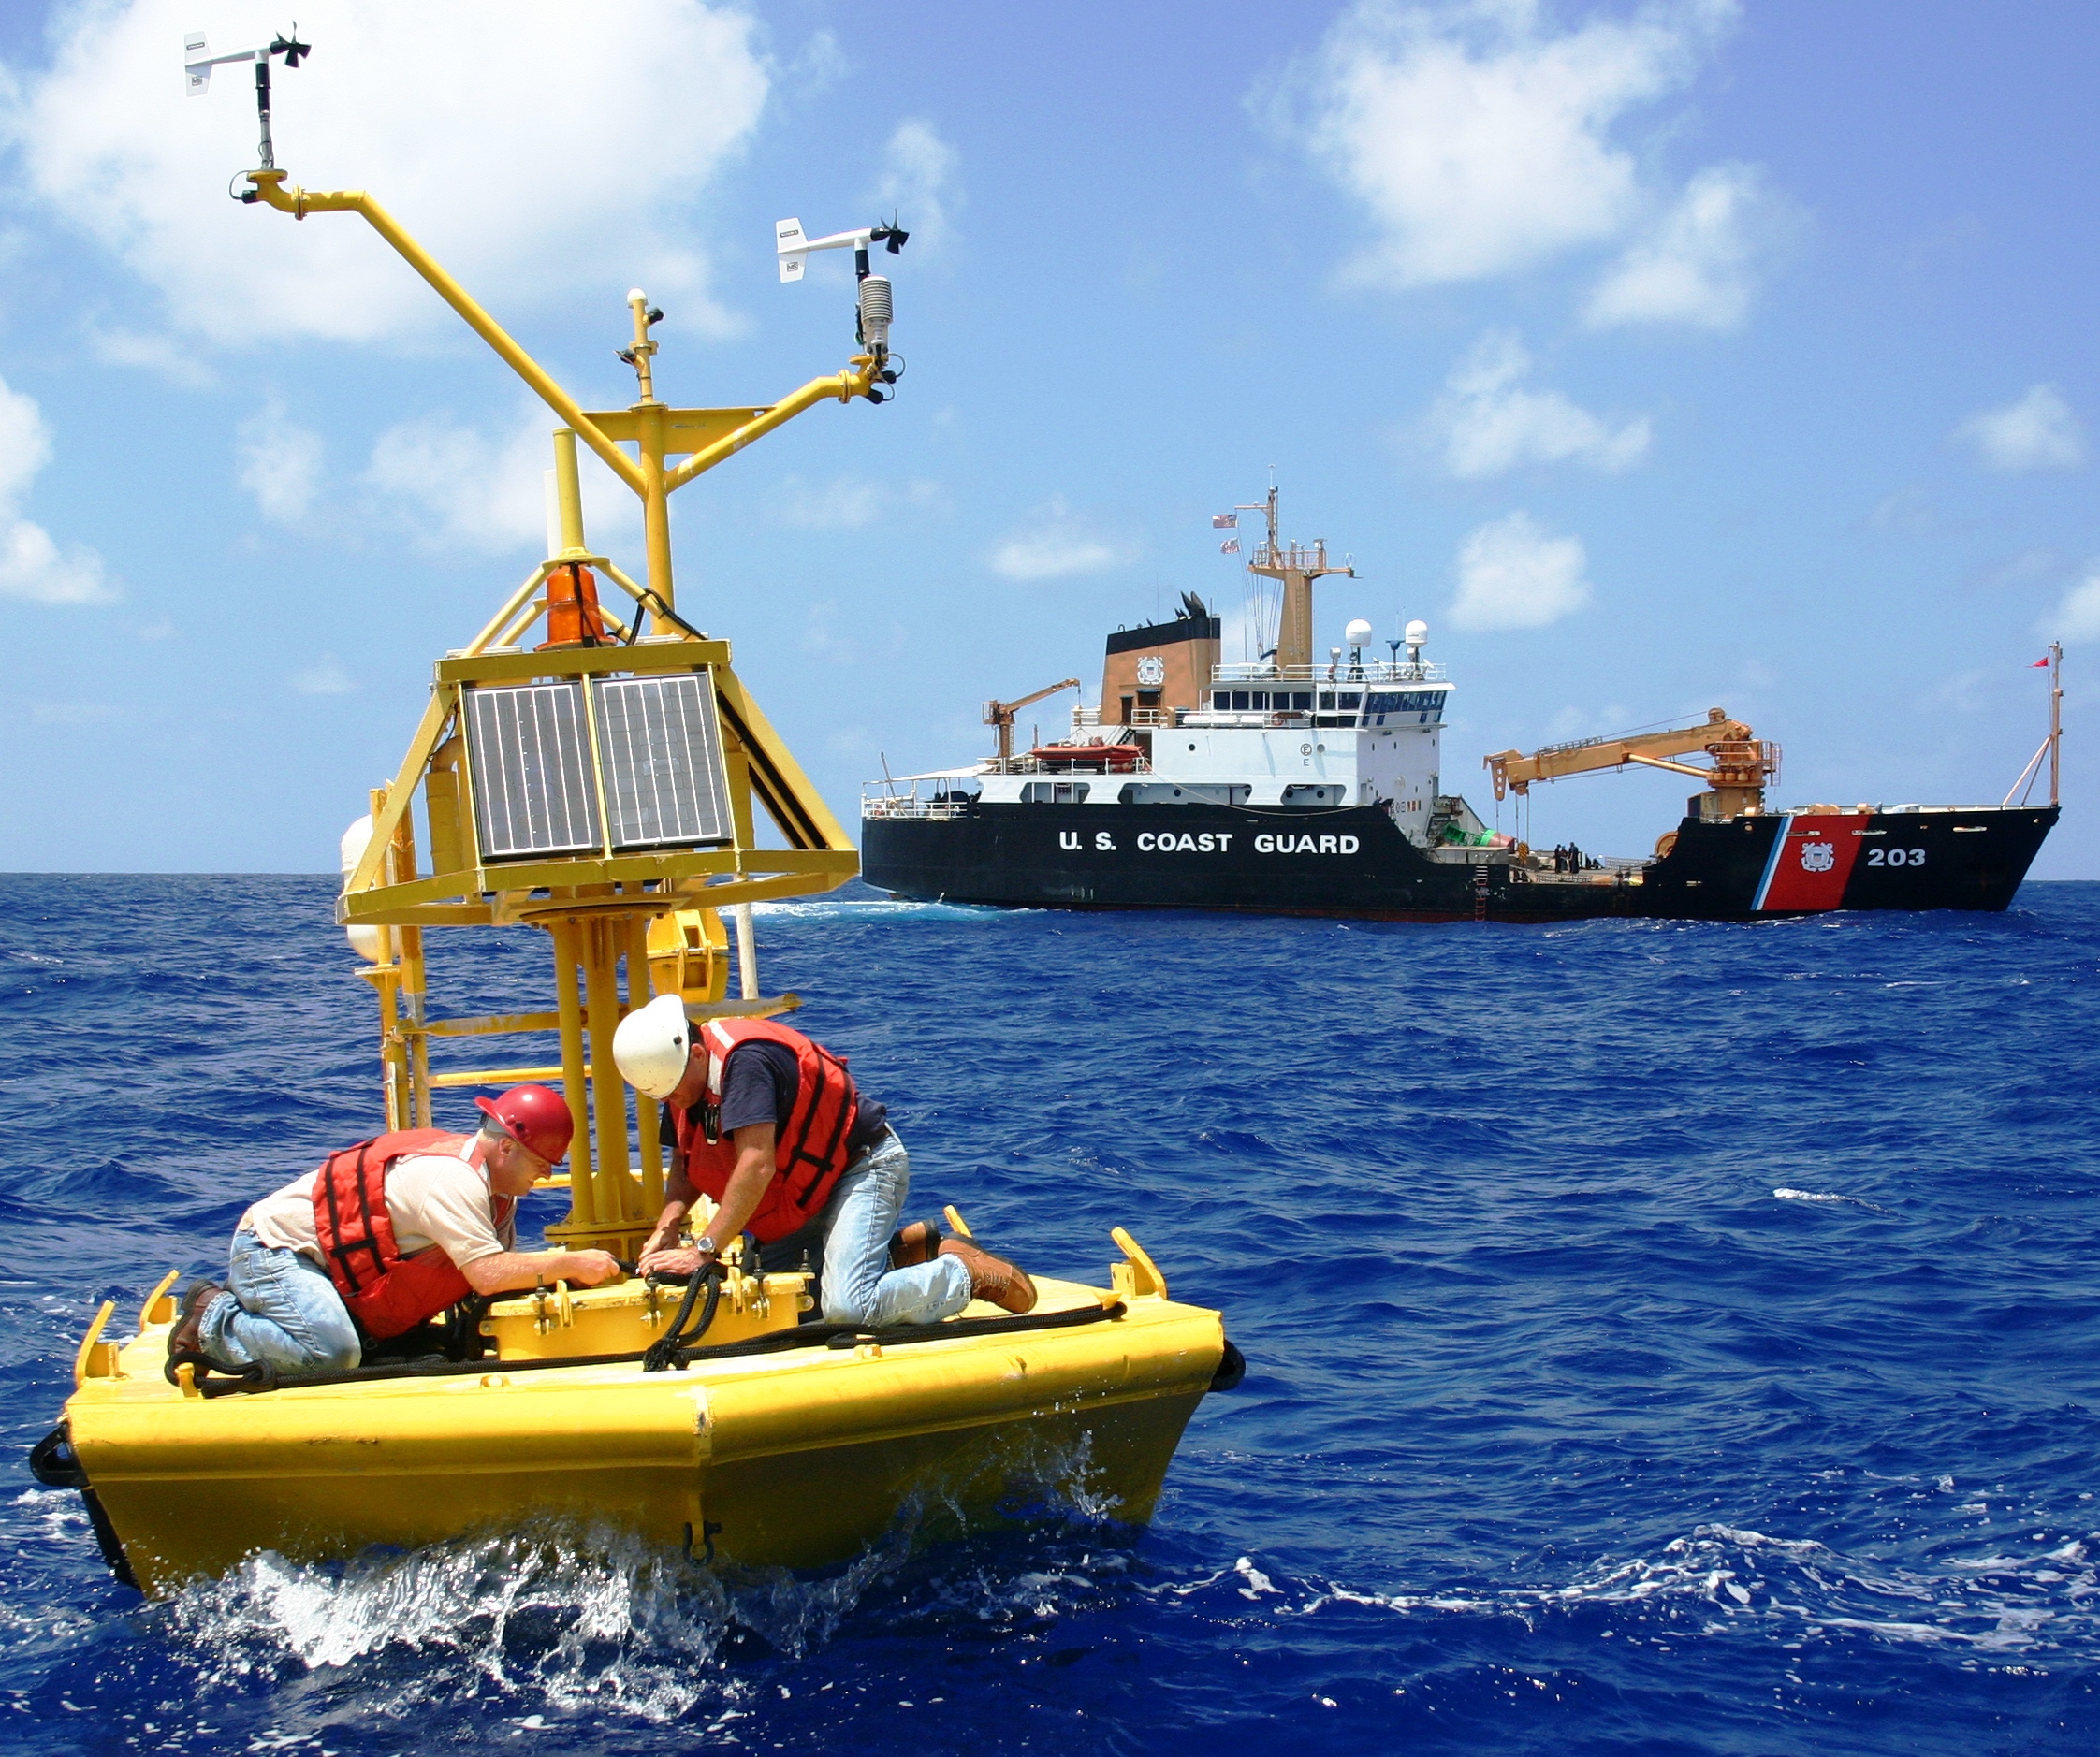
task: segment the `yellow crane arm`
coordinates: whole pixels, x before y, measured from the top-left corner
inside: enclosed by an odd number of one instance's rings
[[[1747,744],[1754,739],[1752,729],[1717,707],[1711,709],[1706,721],[1693,726],[1547,747],[1528,755],[1510,749],[1482,759],[1492,773],[1495,798],[1504,798],[1507,789],[1524,794],[1534,781],[1556,779],[1566,776],[1624,767],[1630,763],[1669,768],[1704,778],[1709,771],[1657,760],[1712,751],[1716,746]]]
[[[1002,763],[1012,758],[1012,729],[1018,710],[1065,689],[1081,687],[1079,678],[1064,679],[1011,702],[994,700],[984,703],[984,722],[998,729],[998,757]]]
[[[1018,710],[1065,689],[1080,687],[1080,680],[1074,677],[1061,680],[1011,702],[990,701],[984,704],[984,720],[988,725],[1010,724]]]

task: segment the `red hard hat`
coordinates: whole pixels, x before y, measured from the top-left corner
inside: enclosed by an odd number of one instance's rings
[[[566,1100],[552,1090],[536,1084],[523,1084],[509,1089],[493,1100],[479,1096],[474,1101],[478,1109],[532,1153],[554,1165],[564,1159],[574,1132],[574,1120]]]

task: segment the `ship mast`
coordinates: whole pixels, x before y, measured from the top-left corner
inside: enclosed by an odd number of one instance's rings
[[[1353,567],[1329,565],[1323,537],[1310,545],[1282,543],[1278,534],[1278,490],[1273,484],[1266,498],[1266,535],[1248,565],[1249,573],[1279,581],[1283,587],[1276,651],[1276,676],[1309,675],[1313,662],[1313,621],[1312,581],[1333,573],[1353,576]]]
[[[2062,643],[2052,642],[2044,661],[2036,662],[2049,668],[2049,730],[2044,741],[2025,766],[2001,803],[2009,806],[2017,796],[2023,799],[2046,757],[2049,765],[2050,806],[2060,805],[2061,704],[2062,700],[2061,676]]]

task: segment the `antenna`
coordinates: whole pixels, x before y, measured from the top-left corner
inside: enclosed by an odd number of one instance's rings
[[[888,222],[812,240],[806,236],[798,218],[782,219],[776,225],[776,247],[780,279],[784,283],[802,280],[809,253],[820,250],[853,248],[857,280],[856,340],[872,356],[881,384],[893,386],[904,370],[904,361],[889,352],[889,333],[893,320],[892,284],[886,277],[870,273],[869,250],[875,244],[883,244],[890,254],[899,254],[909,237],[895,216]],[[881,403],[894,394],[872,386],[865,394],[871,402]]]
[[[199,31],[184,35],[184,61],[188,95],[197,97],[209,94],[211,69],[216,65],[252,62],[255,68],[255,80],[259,124],[259,169],[275,169],[270,127],[271,104],[270,62],[273,56],[283,55],[287,68],[297,68],[311,52],[311,46],[298,40],[296,20],[290,36],[277,36],[268,44],[213,56],[209,52],[205,34]],[[255,202],[258,196],[253,189],[238,197],[244,202]]]

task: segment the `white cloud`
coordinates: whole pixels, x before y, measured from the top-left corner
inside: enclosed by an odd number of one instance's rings
[[[1624,112],[1684,86],[1737,14],[1733,0],[1657,0],[1628,20],[1593,19],[1559,36],[1542,28],[1537,0],[1451,0],[1416,6],[1367,0],[1335,25],[1302,79],[1300,134],[1378,220],[1384,235],[1356,270],[1364,278],[1407,285],[1459,281],[1521,269],[1571,248],[1618,239],[1638,220],[1645,205],[1634,157],[1607,137]]]
[[[2076,467],[2085,459],[2083,430],[2062,393],[2053,384],[2038,384],[2007,406],[1976,414],[1958,428],[1954,436],[1974,445],[1984,462],[1994,469],[2007,472]]]
[[[41,725],[79,727],[108,723],[122,718],[122,711],[115,704],[68,701],[65,702],[36,702],[28,704],[30,717],[33,722]]]
[[[237,481],[255,500],[264,517],[285,526],[299,523],[310,510],[318,489],[325,448],[320,433],[290,420],[281,404],[272,398],[260,412],[239,424],[236,439]]]
[[[916,477],[901,484],[887,484],[848,474],[824,483],[811,483],[793,474],[782,479],[773,494],[772,515],[782,524],[808,530],[855,530],[867,527],[883,515],[905,507],[941,514],[948,510],[947,495],[939,481]]]
[[[749,138],[768,94],[748,14],[693,0],[305,0],[298,22],[317,51],[312,64],[275,76],[274,126],[279,162],[309,188],[367,188],[482,300],[503,313],[590,295],[606,301],[608,322],[629,284],[643,283],[677,322],[718,329],[723,315],[707,298],[708,269],[685,219],[727,159]],[[165,298],[174,327],[236,347],[287,334],[361,341],[442,327],[453,321],[416,277],[355,214],[289,217],[226,199],[227,176],[254,163],[254,88],[238,68],[220,69],[208,97],[187,98],[176,51],[202,15],[189,0],[133,0],[60,10],[50,71],[15,76],[24,90],[5,125],[21,158],[27,192],[105,246]],[[205,9],[214,49],[266,39],[287,21],[260,0],[220,0]]]
[[[0,383],[0,597],[55,605],[73,605],[109,602],[118,595],[105,579],[103,562],[94,550],[76,545],[62,549],[44,528],[21,515],[18,504],[51,457],[51,440],[36,400]]]
[[[354,692],[356,685],[331,655],[324,655],[316,664],[295,675],[292,680],[294,689],[300,693],[314,696],[336,696]]]
[[[90,349],[97,359],[107,364],[148,370],[182,388],[195,389],[208,388],[216,383],[216,374],[197,357],[196,351],[166,336],[142,334],[121,327],[95,327],[90,334]]]
[[[2034,624],[2037,632],[2047,637],[2073,644],[2100,639],[2100,562],[2089,568],[2085,577],[2067,591],[2053,612],[2048,613]]]
[[[1607,471],[1624,470],[1646,453],[1651,438],[1650,421],[1641,416],[1613,428],[1558,392],[1526,390],[1522,385],[1533,360],[1514,332],[1491,330],[1451,369],[1445,392],[1430,413],[1426,428],[1441,443],[1446,470],[1460,479],[1482,479],[1525,464],[1580,460]]]
[[[812,530],[848,530],[863,528],[872,522],[882,510],[884,497],[882,488],[871,480],[845,475],[824,484],[809,484],[794,475],[783,479],[777,493],[776,516],[785,525]]]
[[[525,405],[516,425],[497,434],[459,424],[448,414],[435,413],[389,428],[376,440],[365,478],[367,485],[396,500],[414,519],[423,546],[502,553],[529,548],[544,554],[548,535],[546,473],[552,466],[553,417],[536,402]],[[638,530],[638,501],[586,453],[580,460],[587,543],[603,554]],[[621,562],[630,576],[640,577],[639,556]]]
[[[1544,627],[1585,606],[1593,592],[1584,574],[1586,552],[1579,538],[1549,536],[1528,514],[1519,510],[1474,530],[1462,545],[1459,556],[1459,591],[1449,614],[1459,627],[1472,632]]]
[[[1004,577],[1018,581],[1032,581],[1101,572],[1123,564],[1131,559],[1131,549],[1098,532],[1087,521],[1074,515],[1060,496],[1037,512],[1035,529],[1014,536],[995,549],[990,558],[991,567]]]
[[[1655,322],[1681,323],[1720,331],[1737,327],[1747,312],[1753,290],[1753,248],[1750,235],[1759,210],[1769,202],[1758,168],[1740,164],[1711,167],[1693,176],[1681,198],[1648,232],[1635,241],[1593,291],[1584,315],[1593,327]]]
[[[877,199],[886,212],[895,212],[911,237],[909,245],[922,251],[938,250],[951,235],[955,212],[962,205],[962,194],[955,182],[956,154],[926,121],[913,119],[902,123],[894,132],[885,150],[883,169],[877,186]]]

